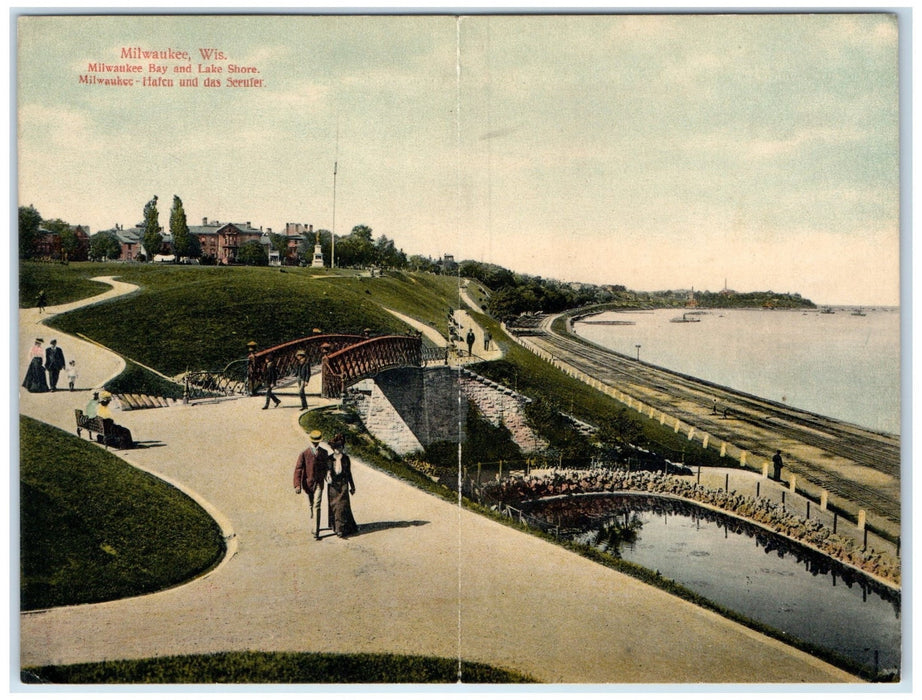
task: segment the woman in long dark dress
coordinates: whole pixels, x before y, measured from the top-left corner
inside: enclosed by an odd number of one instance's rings
[[[330,461],[328,489],[329,524],[334,533],[340,537],[346,537],[357,532],[358,528],[351,509],[350,495],[355,494],[355,486],[351,471],[351,460],[343,451],[345,443],[344,437],[338,433],[329,444],[334,451]]]
[[[27,389],[30,393],[38,393],[50,391],[46,379],[46,373],[43,362],[42,340],[37,338],[29,354],[31,358],[29,364],[22,386]]]

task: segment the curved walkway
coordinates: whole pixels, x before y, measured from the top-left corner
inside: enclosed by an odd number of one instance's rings
[[[58,608],[20,615],[19,653],[24,666],[240,650],[430,654],[508,667],[549,683],[855,683],[858,679],[796,650],[553,545],[466,511],[357,462],[354,467],[357,492],[352,503],[361,531],[347,541],[328,536],[318,543],[308,537],[306,498],[293,492],[290,479],[297,454],[307,443],[297,423],[299,400],[282,390],[282,407],[263,411],[261,398],[128,412],[119,417],[148,448],[116,452],[129,463],[180,484],[208,504],[233,534],[237,552],[209,575],[165,592],[107,603]],[[78,393],[21,394],[20,413],[73,432],[73,409],[85,405],[90,390],[120,370],[120,361],[99,346],[55,333],[68,359],[75,356],[81,369]],[[20,311],[21,381],[26,353],[35,336],[52,337],[36,310]]]

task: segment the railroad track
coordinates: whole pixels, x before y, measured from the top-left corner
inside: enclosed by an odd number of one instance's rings
[[[554,317],[546,317],[538,328],[529,333],[529,340],[558,359],[654,408],[754,454],[772,454],[775,445],[784,445],[787,466],[815,485],[898,523],[900,519],[899,479],[900,475],[900,441],[898,436],[873,431],[824,416],[794,408],[716,384],[654,366],[576,338],[554,332],[551,328]],[[887,486],[868,485],[863,478],[847,478],[860,471],[862,467],[886,475]]]

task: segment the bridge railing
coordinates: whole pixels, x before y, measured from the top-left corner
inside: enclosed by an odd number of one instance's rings
[[[188,372],[183,376],[184,394],[184,400],[191,400],[224,397],[245,394],[247,390],[247,359],[230,362],[223,370],[209,371],[196,371]]]
[[[248,359],[247,370],[247,385],[248,393],[253,394],[260,387],[265,385],[266,363],[269,358],[274,360],[278,379],[284,378],[295,373],[297,362],[297,352],[303,350],[306,354],[308,363],[313,366],[321,365],[323,359],[326,355],[367,340],[366,336],[351,334],[317,334],[272,347],[252,354]]]
[[[423,365],[422,348],[422,339],[418,336],[384,336],[374,338],[340,349],[325,356],[322,361],[322,396],[326,398],[338,398],[349,385],[386,369],[405,366],[418,367]]]

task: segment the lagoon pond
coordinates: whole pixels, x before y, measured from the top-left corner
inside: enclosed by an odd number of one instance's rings
[[[650,496],[620,495],[560,497],[531,503],[528,514],[559,524],[573,539],[660,573],[713,602],[810,644],[825,648],[879,672],[898,671],[901,665],[901,594],[821,554],[740,519],[679,500]]]

